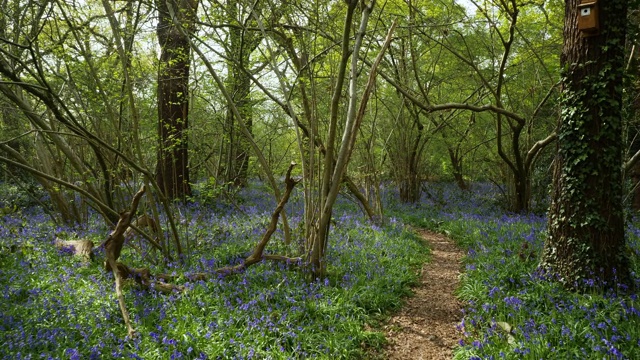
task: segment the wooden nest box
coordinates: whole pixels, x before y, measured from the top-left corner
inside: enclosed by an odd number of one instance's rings
[[[598,0],[582,0],[578,7],[578,27],[583,37],[587,37],[591,36],[598,35],[600,28],[599,19]]]

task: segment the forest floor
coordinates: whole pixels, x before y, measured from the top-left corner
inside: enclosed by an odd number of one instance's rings
[[[431,248],[431,261],[423,266],[420,283],[413,288],[414,296],[408,299],[402,308],[395,314],[391,318],[384,328],[388,341],[385,358],[392,360],[406,359],[425,360],[451,359],[461,334],[456,328],[462,317],[461,304],[454,294],[459,285],[459,278],[463,253],[455,244],[453,240],[443,235],[427,231],[422,230],[418,232]]]

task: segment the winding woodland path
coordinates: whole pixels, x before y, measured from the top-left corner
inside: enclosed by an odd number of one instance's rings
[[[443,235],[420,229],[419,233],[432,249],[431,261],[423,266],[420,283],[413,290],[415,295],[407,300],[406,304],[390,320],[384,328],[389,342],[386,349],[385,358],[393,360],[428,360],[451,359],[456,345],[460,335],[456,328],[462,317],[461,304],[453,294],[458,287],[463,252],[456,246],[452,240]]]

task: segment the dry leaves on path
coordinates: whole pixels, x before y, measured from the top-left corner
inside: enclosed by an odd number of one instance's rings
[[[385,358],[395,360],[418,360],[422,359],[427,360],[451,359],[460,335],[456,328],[462,317],[461,304],[454,295],[459,283],[459,277],[463,252],[456,246],[452,240],[443,235],[427,231],[418,231],[432,250],[431,255],[431,261],[423,266],[420,283],[413,289],[415,295],[408,299],[406,303],[398,313],[393,316],[384,328],[389,343],[386,349]]]

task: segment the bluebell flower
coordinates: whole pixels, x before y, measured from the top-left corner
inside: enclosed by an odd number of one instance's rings
[[[510,306],[516,310],[519,310],[522,305],[523,305],[523,301],[520,299],[514,296],[508,296],[510,297],[505,297],[503,301],[504,301],[506,305]]]

